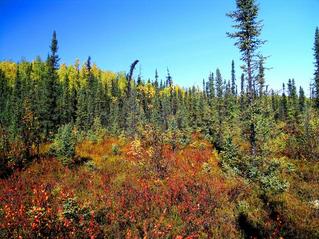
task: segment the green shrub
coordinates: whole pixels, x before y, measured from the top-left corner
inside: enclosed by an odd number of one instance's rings
[[[242,171],[242,175],[258,184],[263,194],[276,194],[281,193],[287,190],[289,185],[287,181],[280,176],[282,171],[284,170],[284,166],[280,162],[279,160],[275,159],[269,159],[262,157],[252,156],[248,156],[244,158],[243,157],[244,167]]]
[[[119,155],[120,153],[120,149],[118,145],[116,144],[112,144],[112,154],[115,155]]]
[[[191,136],[189,132],[185,131],[184,131],[179,138],[179,143],[181,146],[185,146],[189,144],[190,144],[191,140]]]
[[[90,160],[86,162],[85,165],[89,170],[94,171],[98,169],[96,165],[93,160]]]
[[[239,153],[238,147],[234,144],[233,143],[231,138],[227,138],[226,141],[223,151],[221,153],[221,164],[223,168],[227,171],[232,171],[237,174],[241,174],[241,172],[240,170],[242,166],[242,163],[239,157],[240,156]]]
[[[54,138],[53,143],[51,147],[51,152],[65,165],[70,165],[75,154],[76,137],[73,132],[72,130],[72,126],[71,124],[68,124],[64,125],[59,128],[57,133]]]
[[[243,157],[239,152],[238,147],[232,143],[232,139],[228,138],[225,144],[224,149],[221,153],[221,164],[223,168],[226,172],[231,172],[243,177],[244,178],[258,184],[263,194],[277,194],[286,191],[289,185],[287,181],[283,180],[280,175],[283,170],[288,166],[282,164],[279,160],[275,159],[271,159],[261,156],[256,156],[252,155]]]
[[[93,123],[92,128],[88,131],[87,136],[87,138],[91,141],[95,143],[99,142],[104,138],[106,131],[106,129],[102,127],[101,121],[99,117],[95,117]]]
[[[63,216],[68,219],[72,220],[76,222],[79,221],[79,220],[82,215],[85,220],[89,220],[90,218],[90,212],[88,208],[82,208],[79,206],[76,198],[68,198],[64,201],[63,206]]]

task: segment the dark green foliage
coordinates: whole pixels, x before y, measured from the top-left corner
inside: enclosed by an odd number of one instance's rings
[[[261,21],[257,19],[259,11],[258,5],[255,2],[255,0],[236,0],[236,4],[237,10],[233,11],[227,15],[232,18],[235,23],[233,26],[237,31],[233,33],[227,33],[228,37],[237,39],[235,44],[239,49],[242,54],[242,59],[246,65],[244,69],[247,74],[248,86],[248,94],[251,102],[253,95],[253,87],[254,83],[253,79],[254,71],[255,70],[253,65],[258,61],[257,57],[256,52],[265,41],[260,40],[259,37],[261,33],[262,27]]]
[[[244,72],[246,73],[248,85],[247,96],[248,94],[248,118],[250,122],[249,130],[250,132],[250,141],[252,154],[256,154],[256,135],[254,121],[255,116],[253,115],[256,109],[249,109],[255,106],[254,99],[255,94],[256,96],[255,81],[254,77],[258,60],[263,57],[256,51],[266,42],[259,38],[261,33],[262,27],[261,21],[258,20],[259,7],[254,0],[236,0],[236,10],[228,14],[229,17],[232,18],[235,23],[233,27],[236,31],[232,33],[226,33],[231,38],[236,39],[235,45],[238,47],[242,55],[241,59],[245,64],[244,68]],[[264,78],[260,75],[262,80]]]
[[[245,107],[245,88],[244,90],[245,84],[245,77],[243,73],[241,76],[241,85],[240,100],[240,107],[241,111],[243,111]]]
[[[75,154],[75,151],[76,137],[73,131],[73,128],[71,124],[68,124],[61,126],[58,130],[57,134],[54,136],[53,143],[51,147],[52,152],[63,164],[67,165],[71,165],[72,163],[73,158]]]
[[[264,60],[262,57],[259,61],[258,73],[257,80],[259,87],[259,95],[261,98],[264,94],[265,79],[264,66]]]
[[[248,178],[254,182],[258,183],[260,189],[263,194],[278,194],[283,192],[287,190],[289,186],[287,182],[280,177],[281,171],[285,169],[281,166],[280,161],[276,160],[270,160],[260,157],[248,157],[243,160],[244,164],[244,169],[242,173]]]
[[[83,86],[79,86],[81,87],[78,90],[77,97],[76,118],[76,124],[82,129],[86,129],[84,128],[88,127],[88,123],[87,104],[87,100],[86,102],[87,97],[87,93],[84,87]]]
[[[85,79],[87,80],[86,85],[87,83],[86,92],[86,96],[85,100],[86,106],[86,117],[87,115],[86,130],[93,123],[95,107],[95,103],[96,83],[95,77],[93,75],[91,71],[91,57],[89,56],[86,63],[85,62],[86,68],[86,72]]]
[[[207,85],[208,89],[207,91],[210,99],[212,100],[215,96],[215,90],[214,75],[215,74],[211,73],[208,78],[208,83]]]
[[[101,141],[105,135],[106,131],[103,127],[101,121],[99,117],[95,117],[93,121],[93,123],[91,129],[89,129],[87,135],[89,140],[95,143]]]
[[[233,59],[232,63],[231,72],[231,91],[232,95],[236,95],[236,83],[235,68],[235,64]]]
[[[305,95],[304,91],[302,87],[300,87],[299,90],[299,109],[300,113],[303,113],[305,109]]]
[[[57,54],[58,46],[58,42],[56,37],[56,33],[54,30],[50,47],[51,51],[47,58],[46,67],[46,73],[43,77],[43,81],[41,81],[41,93],[40,100],[41,98],[40,105],[41,105],[39,114],[40,120],[44,130],[44,136],[47,137],[51,136],[55,131],[60,122],[60,115],[58,111],[58,96],[61,94],[58,82],[57,70],[59,66],[58,62],[59,58]]]
[[[315,95],[316,103],[316,107],[319,108],[319,30],[317,26],[315,33],[315,38],[313,50],[314,50],[314,56],[315,60],[314,65],[315,65],[314,76],[314,85]]]
[[[299,113],[298,100],[297,90],[295,84],[295,80],[293,79],[289,79],[288,82],[288,113],[290,118],[294,120],[298,120],[297,119]]]
[[[8,113],[9,107],[9,103],[11,103],[7,100],[10,95],[10,90],[7,79],[6,80],[5,75],[0,68],[0,123],[1,127],[3,127],[8,124],[9,118],[9,111]]]
[[[84,207],[82,209],[79,205],[76,198],[68,198],[64,201],[63,208],[63,216],[68,219],[77,223],[79,223],[81,217],[83,217],[84,220],[89,220],[91,216],[90,214],[90,210],[89,209]]]
[[[238,146],[234,145],[231,138],[227,138],[226,141],[223,151],[221,153],[221,163],[224,168],[224,169],[233,171],[234,173],[239,174],[240,172],[240,168],[238,168],[239,158],[239,151]]]
[[[288,104],[285,89],[285,84],[283,83],[282,93],[281,102],[280,100],[279,116],[281,120],[286,120],[288,116]]]
[[[229,137],[226,141],[225,148],[221,154],[221,164],[225,171],[239,175],[252,182],[256,183],[260,188],[262,194],[278,194],[283,192],[287,190],[289,185],[287,182],[280,177],[280,173],[286,168],[281,165],[280,161],[276,159],[272,160],[259,156],[244,156],[240,154],[238,148]]]

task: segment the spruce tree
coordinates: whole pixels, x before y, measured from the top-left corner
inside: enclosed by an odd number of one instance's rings
[[[232,95],[236,95],[236,82],[235,69],[235,65],[234,60],[232,60],[231,71],[231,91]]]
[[[295,80],[293,79],[291,80],[289,79],[290,82],[287,82],[291,85],[289,85],[288,94],[288,110],[291,117],[296,118],[298,114],[298,99],[297,90],[295,84]]]
[[[0,127],[2,127],[7,126],[9,114],[8,110],[9,98],[10,94],[10,90],[7,79],[6,78],[4,73],[0,68]]]
[[[305,109],[305,94],[303,89],[300,85],[299,92],[299,101],[298,99],[299,107],[299,111],[300,113],[304,113]]]
[[[271,103],[272,111],[274,114],[276,120],[277,118],[277,103],[276,96],[274,90],[271,90]]]
[[[202,90],[204,98],[206,98],[207,94],[206,89],[206,83],[205,79],[203,79],[202,84]]]
[[[45,123],[45,129],[46,127],[45,133],[47,137],[50,134],[55,132],[59,123],[60,117],[57,107],[58,95],[58,79],[57,70],[59,66],[59,58],[57,53],[58,49],[58,42],[56,37],[56,33],[54,30],[53,34],[50,47],[51,52],[48,56],[47,61],[47,74],[45,82],[44,91],[42,97],[44,102],[41,114],[41,118]]]
[[[155,79],[154,84],[153,84],[156,90],[158,89],[159,85],[159,81],[158,80],[159,78],[157,68],[155,71]]]
[[[22,78],[20,74],[20,68],[18,64],[17,68],[16,75],[14,82],[14,85],[12,94],[10,98],[10,123],[11,133],[16,137],[17,135],[18,137],[21,132],[21,122],[24,111],[23,110],[23,86],[24,88]]]
[[[152,101],[151,106],[152,104],[152,109],[150,117],[150,122],[156,127],[160,127],[161,125],[161,105],[159,93],[160,92],[156,91],[154,97],[152,97]]]
[[[216,97],[220,100],[222,100],[223,94],[223,80],[219,69],[217,67],[215,80],[216,84],[215,82],[216,88]]]
[[[285,89],[285,85],[283,82],[282,91],[282,95],[280,103],[279,114],[281,120],[285,121],[287,119],[288,113],[288,108],[287,104],[288,106],[287,99]]]
[[[259,89],[259,95],[261,98],[264,94],[265,79],[264,66],[264,60],[262,57],[260,60],[259,58],[258,74],[257,78]]]
[[[314,65],[315,65],[314,78],[315,98],[316,108],[319,109],[319,30],[317,26],[315,33],[315,37],[314,46],[313,51],[314,49],[314,56],[315,60]]]
[[[241,86],[240,101],[240,108],[242,112],[244,110],[245,102],[245,77],[243,73],[241,76]]]
[[[216,88],[217,104],[218,125],[217,133],[217,137],[215,147],[216,145],[217,149],[221,149],[222,148],[223,136],[222,132],[223,130],[222,123],[223,125],[224,115],[224,108],[223,89],[223,80],[219,69],[217,67],[216,74],[216,81],[215,79],[216,84]]]
[[[258,50],[265,42],[259,38],[261,33],[262,27],[261,21],[257,19],[259,11],[259,8],[255,1],[256,0],[236,0],[236,4],[237,10],[227,14],[236,23],[232,26],[237,30],[232,33],[227,33],[228,37],[236,39],[235,46],[238,47],[242,55],[241,60],[245,63],[244,70],[247,76],[248,88],[248,99],[249,107],[253,109],[248,109],[249,118],[250,124],[249,128],[250,134],[250,138],[249,136],[252,151],[252,155],[256,153],[256,126],[254,120],[255,118],[254,113],[256,112],[254,108],[254,97],[255,91],[254,87],[255,83],[254,77],[259,57]]]
[[[215,82],[214,73],[210,73],[208,79],[208,85],[207,83],[208,87],[207,85],[208,88],[210,103],[212,106],[212,102],[215,97]]]
[[[96,80],[91,70],[92,69],[91,58],[90,56],[89,56],[85,64],[86,69],[85,73],[87,74],[85,76],[87,84],[86,90],[86,94],[87,112],[87,125],[89,129],[93,124],[93,121],[95,117],[95,111],[96,87]]]
[[[87,98],[87,93],[86,84],[79,84],[78,86],[77,93],[76,98],[77,96],[76,103],[77,101],[76,110],[76,122],[77,126],[81,129],[84,129],[88,127],[88,121],[87,104],[88,96]]]
[[[62,87],[61,102],[61,125],[69,123],[71,120],[71,115],[72,111],[71,106],[71,101],[70,92],[69,87],[70,89],[69,78],[67,74],[66,74],[62,83]]]

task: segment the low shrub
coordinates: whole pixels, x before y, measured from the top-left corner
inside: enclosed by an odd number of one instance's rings
[[[120,153],[120,147],[116,144],[112,144],[112,154],[115,155],[119,155]]]
[[[68,165],[68,166],[72,164],[75,153],[76,137],[72,129],[72,125],[70,124],[66,124],[59,128],[57,133],[54,138],[53,143],[51,146],[51,150],[52,154],[58,158],[64,165]]]

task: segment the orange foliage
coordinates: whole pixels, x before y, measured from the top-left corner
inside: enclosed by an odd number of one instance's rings
[[[197,135],[193,135],[193,142],[182,149],[173,150],[169,145],[162,145],[160,154],[154,156],[151,145],[135,140],[125,145],[121,140],[109,137],[98,143],[85,141],[78,145],[76,151],[78,156],[90,158],[97,164],[98,168],[91,168],[85,164],[72,169],[63,166],[55,159],[44,160],[34,163],[23,172],[17,172],[8,179],[0,181],[0,230],[6,238],[31,237],[35,236],[61,238],[97,238],[107,235],[111,235],[116,238],[237,238],[243,236],[238,227],[238,212],[237,205],[241,202],[246,201],[250,207],[258,204],[250,186],[238,178],[233,179],[227,178],[220,168],[217,154],[209,143],[203,140]],[[247,214],[249,220],[256,221],[265,219],[265,228],[279,236],[287,218],[282,215],[281,211],[298,213],[299,209],[309,214],[310,211],[303,208],[299,201],[287,199],[291,205],[278,211],[278,220],[269,218],[263,215],[258,207]],[[160,160],[160,166],[165,165],[165,174],[160,175],[155,171],[159,168],[154,167],[153,160]],[[119,145],[121,153],[112,152],[114,145]],[[293,205],[299,206],[297,211],[293,209]]]

